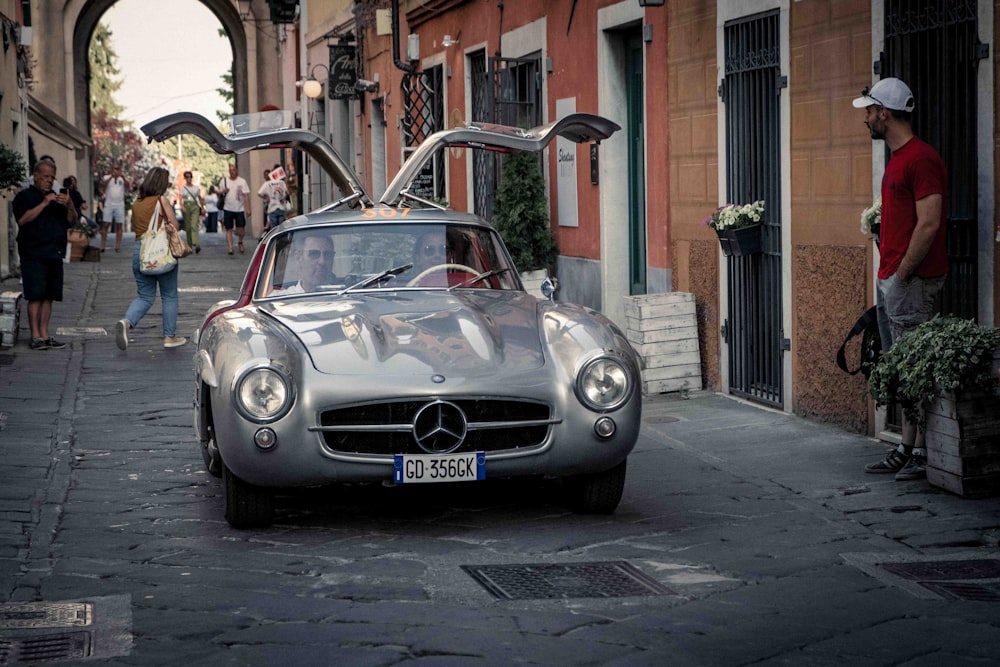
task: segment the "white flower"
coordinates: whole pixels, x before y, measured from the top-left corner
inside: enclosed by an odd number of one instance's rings
[[[861,232],[864,234],[871,234],[874,226],[880,224],[881,208],[881,198],[877,197],[871,207],[867,208],[862,212],[860,220],[861,224]]]
[[[741,205],[727,204],[721,207],[705,219],[704,223],[716,230],[736,229],[753,225],[761,221],[765,203],[762,199],[752,203]]]

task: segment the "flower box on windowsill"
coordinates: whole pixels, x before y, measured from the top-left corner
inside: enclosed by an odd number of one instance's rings
[[[716,230],[724,256],[743,256],[757,254],[762,252],[762,223],[734,229]]]

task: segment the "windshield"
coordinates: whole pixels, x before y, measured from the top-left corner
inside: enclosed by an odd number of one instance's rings
[[[272,239],[257,288],[257,298],[282,297],[311,293],[338,293],[384,289],[472,289],[517,290],[520,286],[497,233],[475,225],[442,224],[370,224],[321,226],[289,231]]]

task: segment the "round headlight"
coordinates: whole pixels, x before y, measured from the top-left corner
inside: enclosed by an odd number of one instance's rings
[[[291,397],[285,378],[278,372],[270,368],[255,368],[245,373],[236,386],[236,404],[247,417],[253,420],[262,421],[272,420],[282,416],[289,406]]]
[[[629,373],[622,363],[612,358],[606,357],[600,357],[590,361],[580,370],[577,380],[577,393],[580,400],[589,407],[596,410],[609,410],[617,407],[627,400],[631,390]]]

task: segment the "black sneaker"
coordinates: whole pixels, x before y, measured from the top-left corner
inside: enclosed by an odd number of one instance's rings
[[[41,338],[32,338],[29,343],[29,348],[35,350],[47,350],[50,346],[48,340]]]
[[[902,453],[897,449],[893,449],[887,455],[884,460],[866,465],[865,470],[866,473],[886,474],[891,473],[898,473],[907,463],[910,457]]]
[[[895,475],[895,481],[906,481],[926,478],[926,461],[923,456],[913,455],[909,459],[905,465]]]
[[[49,337],[46,342],[49,349],[63,349],[67,347],[67,344],[56,339],[52,337]]]

